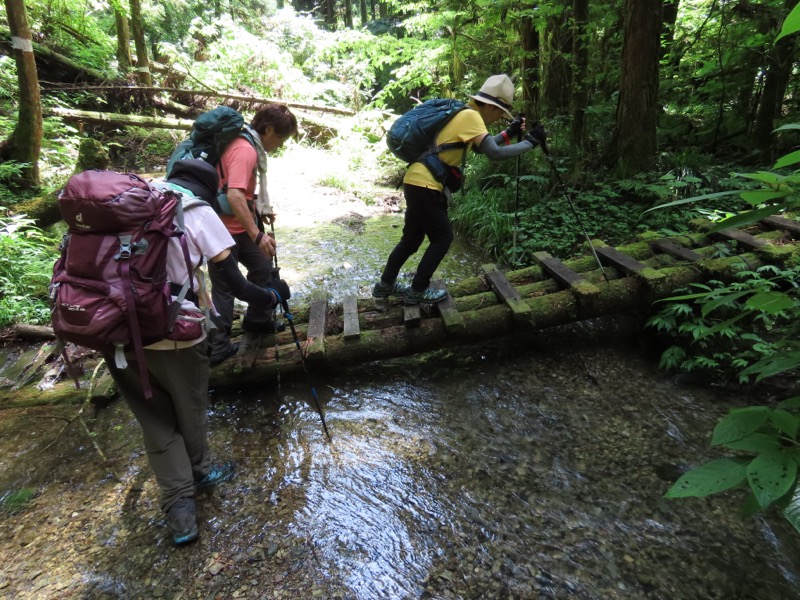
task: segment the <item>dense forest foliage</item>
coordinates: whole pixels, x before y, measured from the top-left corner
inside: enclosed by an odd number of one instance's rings
[[[79,164],[79,150],[96,141],[113,169],[158,171],[185,132],[76,117],[75,110],[140,116],[190,118],[222,101],[246,112],[259,102],[280,101],[297,108],[306,131],[323,129],[343,115],[356,114],[350,125],[331,125],[334,136],[308,135],[301,143],[334,145],[346,136],[336,150],[354,152],[353,164],[369,161],[382,167],[383,183],[396,182],[404,166],[390,156],[382,142],[388,122],[420,100],[435,97],[467,98],[490,74],[508,73],[517,84],[516,110],[548,129],[552,163],[540,151],[497,165],[476,156],[469,161],[465,190],[450,209],[455,225],[503,265],[529,264],[534,251],[546,250],[560,257],[576,252],[586,236],[620,244],[643,231],[680,232],[694,216],[743,226],[767,215],[797,209],[800,153],[794,151],[800,120],[797,41],[800,13],[792,0],[413,0],[268,0],[264,2],[172,0],[149,1],[5,0],[0,22],[0,203],[8,210],[0,229],[0,322],[47,322],[46,291],[54,243],[42,228],[54,219],[29,210],[59,187]],[[797,264],[744,273],[735,284],[716,282],[683,292],[653,315],[649,325],[672,343],[662,357],[663,367],[699,370],[746,382],[796,371],[800,362]],[[724,425],[742,435],[731,448],[753,452],[772,469],[796,468],[798,461],[776,451],[797,446],[799,401],[774,410],[763,407]],[[674,495],[710,493],[751,480],[760,508],[778,503],[799,524],[800,499],[792,502],[796,477],[783,478],[770,494],[754,484],[747,462],[736,460],[713,468],[700,482],[716,481],[716,487],[684,482]],[[566,209],[565,198],[572,199],[583,217],[579,225]],[[750,444],[739,442],[750,434],[760,436]]]

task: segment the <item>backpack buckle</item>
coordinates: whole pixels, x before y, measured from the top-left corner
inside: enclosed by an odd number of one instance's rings
[[[114,260],[126,260],[130,258],[134,250],[134,246],[131,242],[133,236],[127,235],[119,236],[120,243],[120,247],[118,252],[114,256]]]

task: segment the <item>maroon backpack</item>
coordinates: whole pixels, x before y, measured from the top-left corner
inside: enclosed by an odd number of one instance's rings
[[[61,255],[55,264],[50,287],[52,327],[59,339],[103,352],[109,360],[113,354],[117,367],[127,367],[124,351],[135,350],[146,399],[152,397],[143,349],[147,345],[166,338],[174,326],[182,297],[191,286],[192,272],[182,228],[172,224],[177,209],[182,217],[181,198],[175,192],[154,188],[137,175],[90,169],[72,176],[60,194],[58,200],[62,216],[69,229],[60,247]],[[180,236],[190,278],[177,301],[173,301],[166,268],[166,261],[169,239]]]

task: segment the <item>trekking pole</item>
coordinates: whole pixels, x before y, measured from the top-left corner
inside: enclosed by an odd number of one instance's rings
[[[280,356],[279,351],[279,342],[277,334],[275,337],[275,357],[277,376],[277,391],[278,399],[280,399],[281,393],[281,381],[279,361]],[[277,255],[277,245],[276,245],[274,254],[272,260],[273,267],[272,272],[273,279],[279,279],[279,271]],[[274,241],[275,239],[274,219],[270,223],[270,235]],[[263,223],[259,218],[259,223],[261,223],[261,227],[263,230]]]
[[[292,315],[289,310],[288,301],[283,301],[282,304],[284,315],[289,324],[294,341],[299,353],[302,365],[308,379],[315,407],[320,417],[323,429],[330,443],[332,440],[326,424],[325,418],[320,405],[315,387],[306,363],[305,359],[297,334]]]
[[[556,167],[552,156],[550,153],[545,141],[541,141],[540,145],[550,165],[558,183],[561,188],[579,227],[582,231],[605,280],[608,284],[609,279],[599,258],[588,234],[582,222],[573,202],[571,195],[568,191]]]
[[[517,232],[519,224],[518,205],[519,207],[519,191],[520,163],[521,155],[517,155],[516,160],[515,190],[514,209],[514,216],[512,250],[512,266],[516,265],[517,261],[516,252],[516,246]],[[522,129],[520,127],[517,137],[517,142],[521,142],[523,137]],[[521,120],[524,116],[520,112],[517,117]]]

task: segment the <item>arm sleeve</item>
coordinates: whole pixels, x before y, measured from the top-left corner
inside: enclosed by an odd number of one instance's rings
[[[533,144],[526,140],[507,146],[498,146],[493,136],[487,135],[483,140],[479,148],[476,149],[477,152],[483,154],[492,161],[499,161],[518,156],[534,148]]]
[[[275,297],[271,292],[259,287],[245,279],[232,255],[230,255],[223,260],[215,263],[215,267],[218,268],[223,278],[230,288],[232,293],[236,298],[260,308],[269,309],[275,307],[277,304]]]

